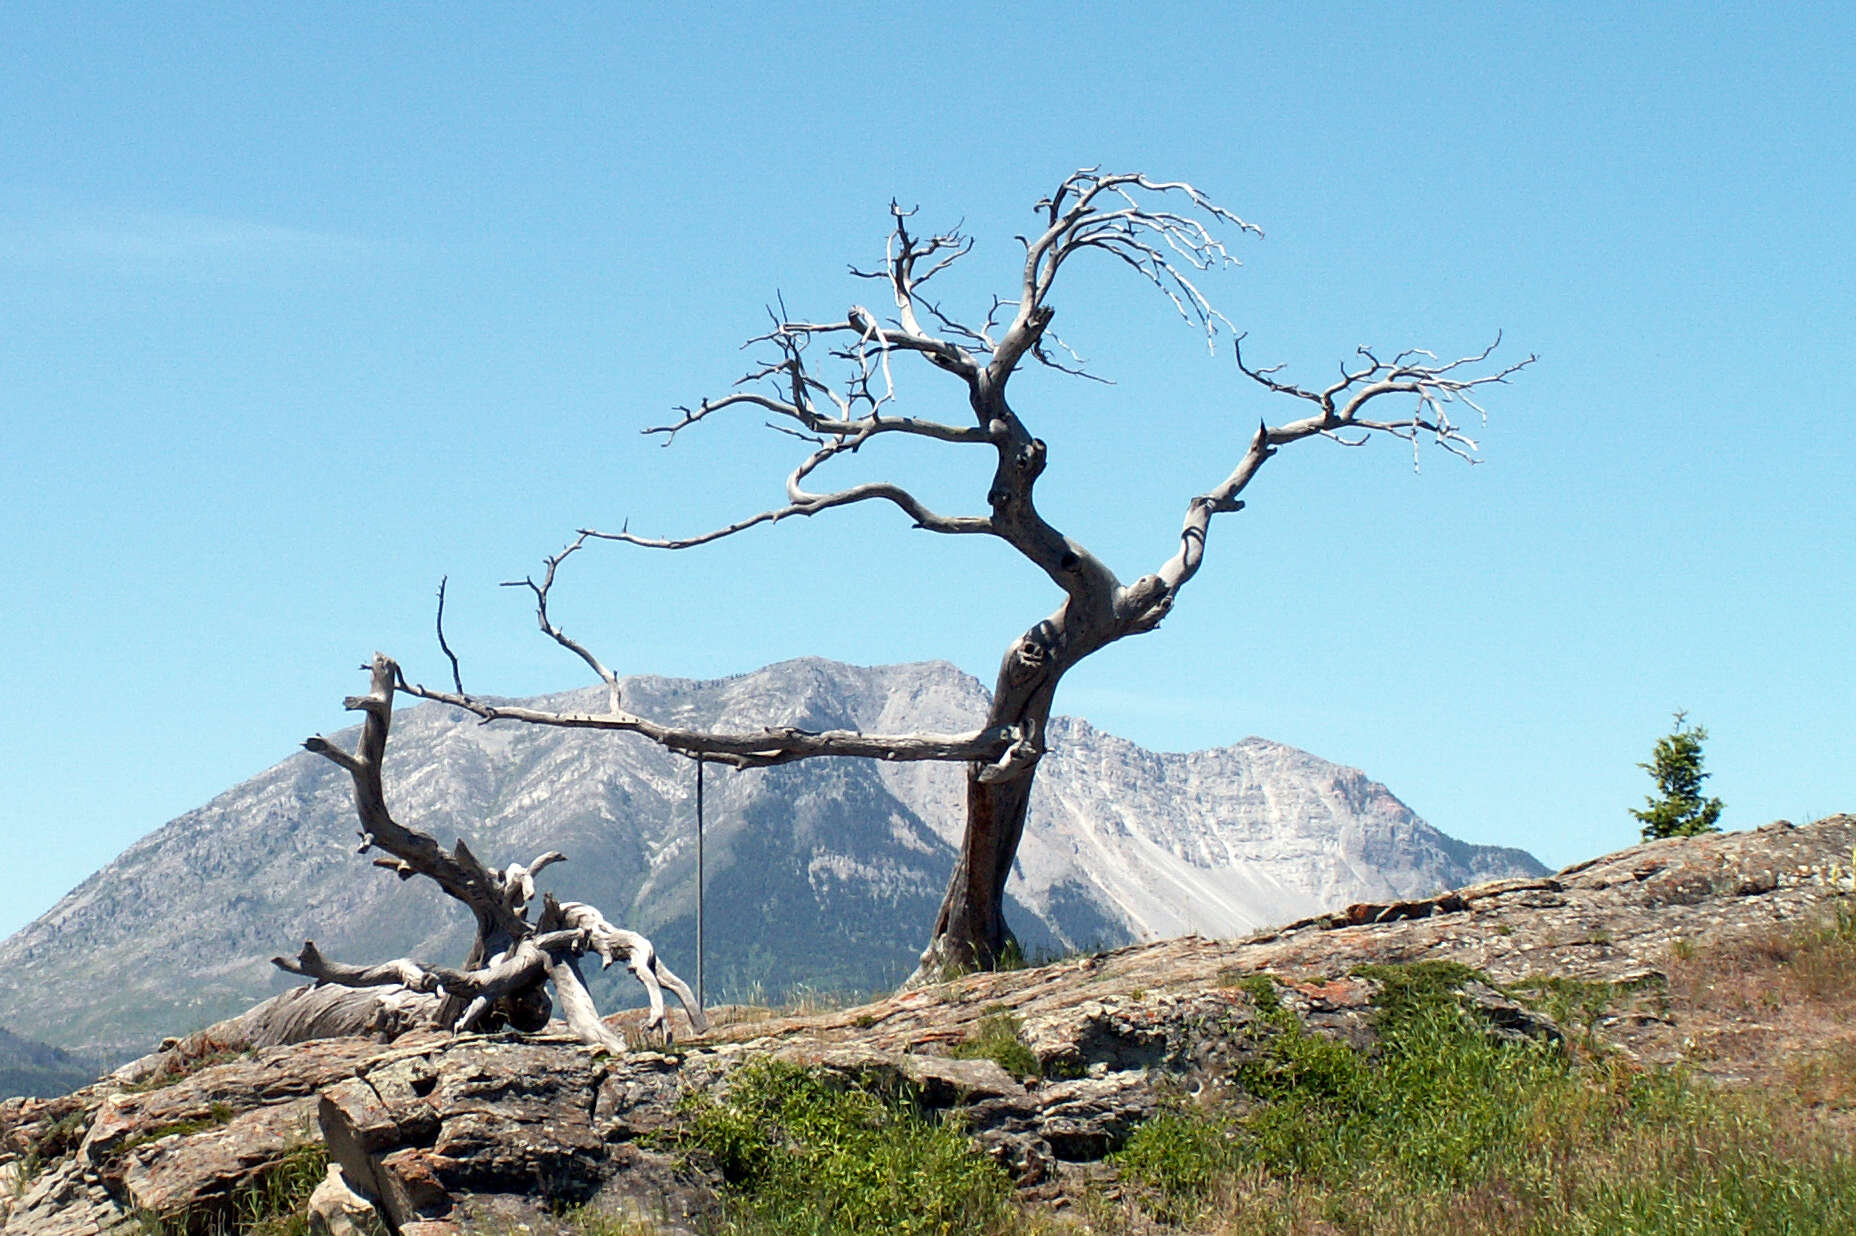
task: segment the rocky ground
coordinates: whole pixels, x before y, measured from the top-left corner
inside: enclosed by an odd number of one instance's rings
[[[909,1079],[930,1107],[962,1107],[973,1138],[1011,1171],[1025,1197],[1059,1207],[1111,1171],[1103,1157],[1170,1094],[1219,1085],[1275,1031],[1255,1003],[1261,989],[1295,1009],[1312,1029],[1365,1042],[1379,985],[1358,968],[1422,960],[1458,962],[1487,976],[1461,988],[1495,1033],[1564,1036],[1658,1064],[1682,1060],[1726,1083],[1760,1082],[1801,1044],[1856,1052],[1856,1033],[1845,1019],[1800,1020],[1772,993],[1745,989],[1719,958],[1753,958],[1777,932],[1809,920],[1851,889],[1856,817],[1838,816],[1813,824],[1642,845],[1542,878],[1492,882],[1417,901],[1362,905],[1241,940],[1177,939],[1015,972],[978,975],[855,1008],[792,1016],[720,1009],[711,1033],[612,1057],[565,1037],[407,1035],[390,1044],[355,1038],[247,1050],[231,1032],[194,1036],[67,1097],[0,1104],[0,1233],[68,1236],[137,1231],[151,1214],[201,1232],[227,1220],[295,1165],[332,1163],[312,1205],[314,1230],[431,1236],[470,1231],[557,1230],[560,1208],[587,1202],[635,1214],[668,1232],[693,1230],[715,1205],[715,1181],[663,1145],[685,1095],[711,1088],[746,1060],[770,1054],[860,1080]],[[1001,1026],[1014,1030],[1030,1055],[1019,1062],[956,1055]]]

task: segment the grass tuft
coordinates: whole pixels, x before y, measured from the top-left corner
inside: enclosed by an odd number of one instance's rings
[[[659,1236],[663,1229],[656,1223],[592,1206],[573,1209],[560,1216],[567,1228],[577,1236]]]
[[[144,1213],[138,1216],[143,1236],[309,1236],[311,1230],[306,1211],[309,1196],[326,1175],[329,1161],[326,1146],[318,1141],[304,1141],[288,1149],[279,1161],[260,1171],[255,1178],[232,1194],[225,1208],[208,1214],[193,1212],[163,1216]]]
[[[1392,1236],[1436,1233],[1682,1233],[1715,1232],[1829,1233],[1856,1230],[1856,1164],[1847,1147],[1798,1120],[1796,1112],[1763,1096],[1729,1094],[1679,1073],[1646,1071],[1603,1059],[1578,1068],[1560,1045],[1497,1039],[1452,993],[1472,972],[1436,965],[1362,970],[1382,984],[1374,1047],[1366,1052],[1306,1030],[1287,1009],[1264,1010],[1280,1032],[1236,1077],[1256,1100],[1248,1109],[1177,1109],[1142,1126],[1114,1159],[1145,1222],[1223,1233],[1332,1231]]]
[[[733,1073],[721,1098],[699,1093],[686,1103],[684,1124],[673,1136],[673,1145],[711,1161],[725,1179],[728,1205],[724,1231],[732,1236],[825,1236],[881,1232],[917,1236],[946,1233],[1002,1233],[1010,1231],[1010,1184],[1000,1169],[974,1149],[960,1128],[923,1113],[910,1092],[883,1094],[841,1085],[795,1065],[769,1059],[752,1062]]]
[[[1040,1063],[1036,1055],[1020,1036],[1020,1024],[1017,1018],[1009,1013],[1002,1012],[983,1016],[965,1040],[953,1046],[949,1055],[962,1059],[978,1058],[992,1060],[1021,1081],[1039,1077],[1041,1073]]]

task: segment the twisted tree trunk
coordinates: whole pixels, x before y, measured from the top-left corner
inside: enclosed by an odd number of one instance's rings
[[[993,968],[1016,940],[1004,917],[1005,889],[1025,827],[1035,775],[1034,766],[1001,780],[984,780],[980,767],[969,767],[966,780],[966,817],[960,852],[913,982],[934,981],[954,973]]]

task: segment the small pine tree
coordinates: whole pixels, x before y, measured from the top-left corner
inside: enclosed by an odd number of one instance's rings
[[[1637,765],[1650,773],[1657,784],[1657,794],[1646,798],[1646,810],[1631,809],[1631,814],[1642,823],[1643,840],[1696,835],[1719,831],[1716,823],[1724,807],[1720,798],[1701,798],[1702,781],[1710,774],[1703,771],[1702,744],[1708,736],[1704,726],[1687,726],[1685,711],[1674,712],[1675,726],[1671,733],[1657,740],[1651,762]]]

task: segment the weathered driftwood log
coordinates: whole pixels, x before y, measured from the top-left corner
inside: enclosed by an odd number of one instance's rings
[[[578,966],[579,955],[593,948],[607,965],[621,957],[645,987],[651,1004],[650,1028],[666,1028],[662,985],[669,985],[683,1003],[695,1032],[707,1030],[707,1021],[692,991],[657,959],[655,948],[641,935],[614,927],[595,907],[578,902],[558,903],[548,894],[539,921],[527,917],[536,895],[535,873],[566,858],[560,851],[549,850],[528,863],[489,868],[460,840],[448,851],[427,834],[397,823],[387,810],[381,772],[400,670],[388,656],[374,655],[369,695],[347,698],[345,707],[364,713],[362,736],[352,754],[316,735],[303,745],[344,768],[352,778],[364,852],[377,848],[388,855],[373,862],[404,879],[425,875],[472,912],[478,931],[462,968],[432,965],[405,958],[364,966],[330,960],[308,940],[295,958],[273,957],[278,968],[312,979],[316,986],[398,989],[414,995],[443,997],[430,1005],[429,1023],[460,1031],[506,1025],[526,1032],[545,1027],[556,1003],[570,1028],[587,1043],[617,1051],[625,1045],[601,1020]]]
[[[622,960],[647,990],[650,1003],[650,1016],[646,1027],[656,1029],[664,1024],[666,1010],[661,987],[669,987],[684,1006],[694,1032],[702,1033],[708,1029],[706,1017],[693,991],[661,961],[650,941],[639,933],[614,927],[594,906],[577,902],[560,903],[559,910],[563,923],[586,931],[591,948],[602,957],[602,968],[609,968],[615,960]]]

